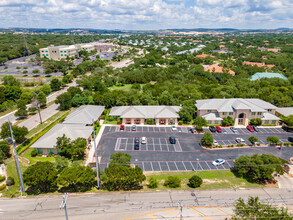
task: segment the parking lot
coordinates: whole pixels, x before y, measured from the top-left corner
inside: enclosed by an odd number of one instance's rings
[[[124,131],[120,131],[120,127],[110,125],[105,127],[102,137],[98,145],[98,153],[101,157],[101,162],[100,166],[101,170],[108,166],[111,154],[115,152],[124,152],[132,155],[131,163],[142,168],[143,171],[170,171],[203,170],[219,170],[230,169],[233,165],[233,161],[241,155],[252,155],[256,153],[261,154],[272,154],[285,159],[289,160],[292,155],[292,148],[288,147],[283,147],[280,149],[263,145],[259,147],[250,147],[215,149],[205,149],[200,146],[200,140],[203,134],[193,133],[188,132],[191,127],[178,127],[177,130],[172,130],[170,126],[136,126],[136,131],[132,131],[131,126],[126,125]],[[234,134],[229,128],[221,128],[225,133],[212,133],[214,138],[219,144],[226,145],[236,145],[235,139],[238,137],[243,138],[247,144],[249,136],[256,136],[261,144],[265,144],[267,136],[277,136],[281,142],[288,142],[288,137],[293,135],[277,127],[264,128],[259,128],[259,132],[250,132],[244,128],[237,128],[239,134]],[[137,136],[140,139],[145,136],[147,140],[146,144],[139,144],[139,149],[134,151],[134,140]],[[212,165],[212,162],[218,158],[222,158],[226,160],[225,164],[218,166]],[[170,144],[169,137],[176,137],[176,144]],[[205,132],[209,132],[208,128]]]

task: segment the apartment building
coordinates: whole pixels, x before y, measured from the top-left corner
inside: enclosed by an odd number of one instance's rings
[[[91,44],[77,44],[75,45],[69,45],[55,46],[51,46],[46,48],[42,48],[39,50],[41,59],[42,58],[45,57],[49,59],[56,60],[66,59],[68,57],[72,57],[79,54],[77,53],[81,50],[85,50],[89,52],[95,49],[95,46]]]
[[[250,120],[256,118],[261,119],[263,125],[278,125],[280,120],[275,114],[277,107],[265,101],[258,99],[250,99],[234,98],[229,99],[215,99],[197,100],[197,103],[195,105],[197,108],[197,115],[206,119],[209,125],[220,125],[224,117],[230,117],[234,120],[235,126],[242,125],[247,126]]]

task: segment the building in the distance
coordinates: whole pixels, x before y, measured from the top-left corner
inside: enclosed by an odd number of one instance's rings
[[[280,73],[266,72],[258,72],[251,76],[251,80],[254,81],[266,78],[278,78],[282,79],[287,80],[287,79],[284,75]]]
[[[179,116],[178,113],[182,107],[178,106],[119,106],[117,107],[113,107],[110,112],[108,116],[120,117],[122,121],[122,124],[143,124],[149,120],[152,120],[152,124],[153,123],[157,125],[169,125],[173,124],[177,125]]]
[[[258,99],[250,99],[234,98],[229,99],[213,99],[197,100],[197,103],[195,105],[197,108],[197,115],[206,119],[209,125],[220,125],[224,117],[231,117],[234,121],[234,126],[242,125],[247,126],[250,120],[257,118],[261,119],[263,125],[278,125],[280,119],[275,115],[277,107],[265,101]]]

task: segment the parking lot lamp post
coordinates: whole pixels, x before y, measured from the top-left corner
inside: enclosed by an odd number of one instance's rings
[[[97,148],[96,144],[95,131],[95,126],[94,119],[92,119],[93,125],[93,129],[94,143],[95,157],[96,161],[96,165],[97,181],[97,186],[98,190],[100,188],[99,179],[99,168],[98,161]]]
[[[65,214],[66,220],[68,220],[67,207],[66,206],[68,195],[68,193],[64,193],[61,205],[60,204],[60,208],[64,208],[65,212]]]
[[[197,160],[196,167],[196,175],[197,173],[199,162],[199,158],[195,159]]]
[[[42,120],[40,112],[40,105],[38,101],[38,97],[40,93],[38,94],[33,91],[32,91],[36,96],[36,98],[38,110],[40,120],[40,124],[42,124]]]

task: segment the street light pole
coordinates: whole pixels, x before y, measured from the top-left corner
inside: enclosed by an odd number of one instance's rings
[[[38,94],[33,91],[32,91],[36,96],[36,98],[38,110],[40,120],[40,124],[42,124],[42,120],[40,110],[40,105],[38,99],[38,97],[40,93]]]
[[[68,193],[64,193],[62,203],[61,202],[60,208],[64,208],[65,212],[65,214],[66,220],[68,220],[67,207],[66,206],[68,195]]]
[[[22,175],[18,159],[18,157],[16,149],[15,142],[12,129],[9,117],[8,118],[9,126],[11,134],[11,136],[13,143],[14,156],[16,165],[16,167],[19,179],[20,185],[21,194],[23,192],[25,192],[24,184],[23,182]]]
[[[197,157],[196,161],[197,159],[196,170],[196,175],[197,173],[199,163],[199,159]]]
[[[95,157],[96,161],[96,165],[97,181],[97,185],[98,189],[100,188],[99,179],[99,165],[98,160],[97,149],[96,145],[95,130],[95,126],[94,119],[92,119],[93,125],[93,129],[94,143]]]

